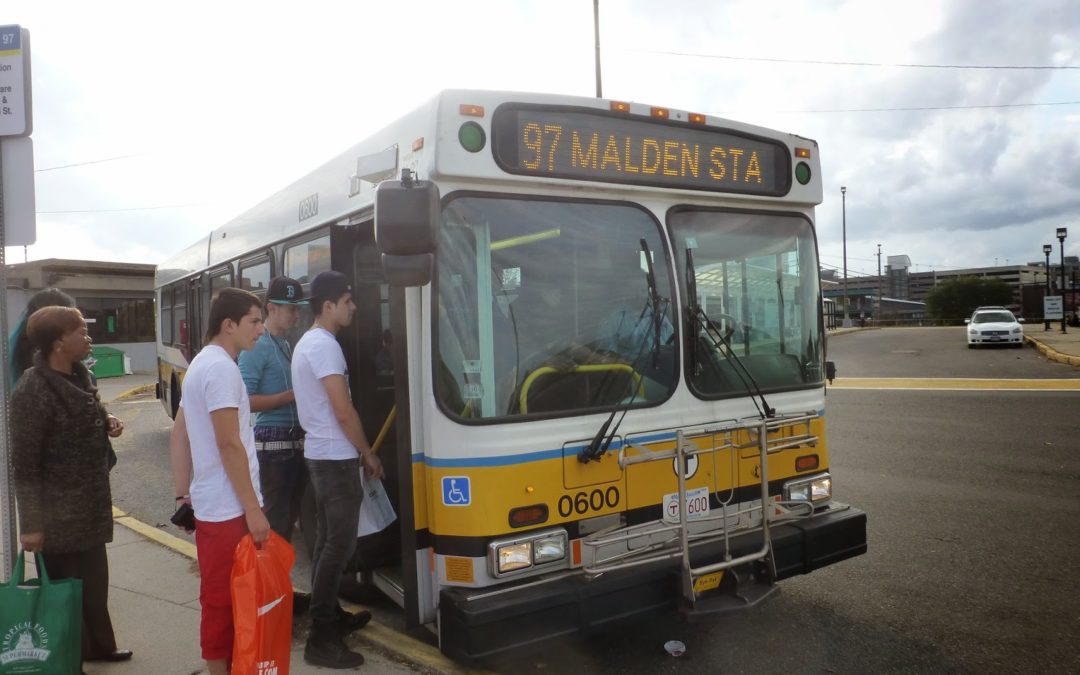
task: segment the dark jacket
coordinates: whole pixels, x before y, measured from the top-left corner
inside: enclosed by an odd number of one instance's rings
[[[110,459],[114,457],[107,431],[107,413],[84,365],[76,363],[73,371],[79,386],[51,368],[39,353],[34,359],[34,366],[21,376],[12,396],[12,403],[13,471],[21,531],[25,533],[44,532],[44,552],[60,553],[81,551],[112,541],[113,529],[111,496],[109,479]]]

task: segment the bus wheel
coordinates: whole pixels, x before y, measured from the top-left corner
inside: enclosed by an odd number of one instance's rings
[[[180,388],[175,377],[173,377],[171,381],[169,404],[171,412],[171,418],[175,420],[178,413],[180,397],[181,397]]]

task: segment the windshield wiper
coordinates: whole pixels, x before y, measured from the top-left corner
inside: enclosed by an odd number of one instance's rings
[[[773,418],[776,410],[769,406],[763,393],[752,375],[738,356],[725,335],[700,306],[697,299],[696,286],[696,270],[694,264],[692,249],[686,247],[687,282],[688,290],[687,309],[691,319],[691,326],[694,331],[690,337],[694,345],[693,350],[696,358],[697,329],[702,323],[706,327],[705,334],[712,343],[717,352],[725,356],[733,365],[732,369],[754,402],[762,418]],[[760,399],[761,405],[757,405],[756,399]]]
[[[578,459],[582,464],[597,460],[607,452],[627,412],[636,398],[639,387],[634,386],[629,401],[614,403],[608,417],[599,429],[589,444],[579,452]],[[649,297],[648,305],[644,307],[638,319],[638,325],[650,305],[652,310],[651,318],[653,350],[652,366],[654,370],[659,367],[660,337],[665,309],[668,299],[659,297],[651,251],[645,238],[641,238],[640,244],[646,260]],[[649,337],[647,333],[642,337],[635,356],[634,363],[639,359]],[[613,428],[612,423],[615,417],[621,410],[622,414]]]
[[[660,308],[661,299],[658,292],[651,251],[645,238],[640,238],[640,246],[645,258],[647,269],[647,280],[652,308],[653,340],[653,370],[657,369],[659,364],[660,342],[660,335],[663,318]]]

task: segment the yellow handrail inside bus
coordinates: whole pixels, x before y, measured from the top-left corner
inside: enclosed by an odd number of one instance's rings
[[[521,414],[527,414],[527,399],[529,390],[536,379],[542,376],[554,373],[577,372],[587,373],[592,372],[617,371],[626,371],[636,383],[638,396],[644,394],[642,378],[629,364],[617,363],[611,364],[599,364],[577,365],[564,369],[546,366],[535,369],[527,376],[522,385],[519,397],[519,406]]]
[[[384,441],[396,417],[396,403],[389,412],[380,430],[378,435],[371,448],[373,453],[377,453],[381,445]]]

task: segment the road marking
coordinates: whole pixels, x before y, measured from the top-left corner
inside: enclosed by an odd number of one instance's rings
[[[122,399],[133,397],[142,394],[152,392],[155,390],[156,385],[153,383],[149,383],[134,387],[119,394],[109,401],[107,402],[116,402]]]
[[[830,387],[840,389],[873,390],[942,390],[1003,391],[1080,391],[1080,379],[1005,379],[983,378],[837,378]]]
[[[115,522],[128,528],[143,536],[192,559],[197,559],[196,549],[194,544],[140,521],[113,507],[113,517]]]
[[[388,651],[398,654],[407,661],[432,670],[450,675],[485,675],[486,671],[466,668],[454,662],[441,653],[437,648],[372,620],[356,635]],[[160,544],[192,559],[197,559],[196,549],[194,545],[187,541],[140,521],[113,507],[113,515],[114,521]],[[354,612],[365,608],[342,600],[343,607]]]

